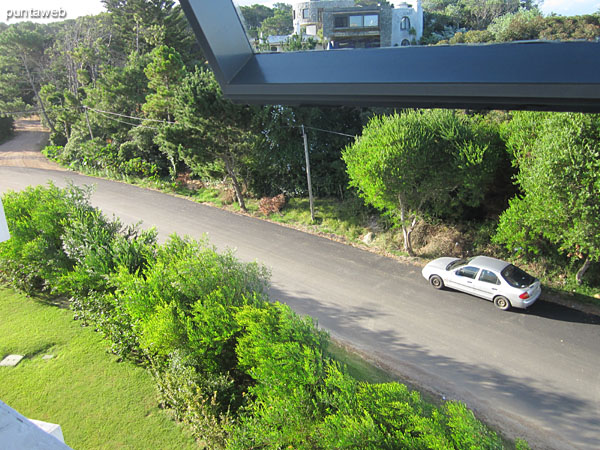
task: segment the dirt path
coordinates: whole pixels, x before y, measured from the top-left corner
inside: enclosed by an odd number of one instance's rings
[[[16,132],[14,137],[10,140],[0,145],[0,166],[21,167],[34,168],[65,171],[65,169],[61,167],[44,156],[40,151],[47,142],[49,133],[44,129],[40,123],[39,119],[29,118],[25,118],[16,120]]]

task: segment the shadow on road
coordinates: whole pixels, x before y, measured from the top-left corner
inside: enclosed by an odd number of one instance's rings
[[[515,314],[519,314],[535,316],[551,320],[594,325],[600,325],[600,316],[586,313],[561,305],[541,300],[538,300],[536,303],[526,310],[518,309],[514,308],[509,311]]]
[[[460,381],[459,390],[469,392],[477,404],[468,406],[481,412],[495,423],[505,419],[504,414],[498,411],[499,403],[514,405],[507,417],[508,423],[517,424],[523,430],[531,432],[534,427],[531,421],[544,424],[545,430],[541,430],[536,426],[538,438],[542,440],[542,447],[560,449],[572,446],[579,448],[596,448],[600,426],[600,418],[598,406],[592,398],[584,399],[567,394],[561,386],[554,386],[543,381],[543,374],[523,373],[517,377],[510,374],[510,370],[505,371],[484,363],[475,365],[439,354],[434,354],[428,349],[417,344],[404,342],[401,329],[375,329],[365,326],[370,320],[388,315],[367,307],[353,308],[326,306],[308,295],[293,295],[283,289],[271,287],[271,298],[286,303],[299,313],[318,319],[320,326],[333,332],[338,337],[350,344],[360,342],[361,350],[370,353],[385,364],[397,367],[416,367],[425,383],[424,388],[436,391],[454,386],[456,381]],[[565,320],[574,322],[598,324],[598,318],[551,303],[541,302],[538,308],[520,312],[515,310],[517,314],[532,314],[554,320]],[[480,361],[490,360],[491,355],[481,355]],[[420,384],[411,379],[410,384]],[[557,434],[552,437],[550,430]]]

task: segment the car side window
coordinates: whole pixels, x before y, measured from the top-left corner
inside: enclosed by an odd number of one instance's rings
[[[479,268],[472,266],[467,266],[459,269],[456,273],[457,276],[467,277],[468,278],[475,279],[479,270]]]
[[[496,284],[496,285],[500,284],[500,282],[498,278],[493,272],[486,270],[482,270],[479,280],[485,282],[492,284]]]

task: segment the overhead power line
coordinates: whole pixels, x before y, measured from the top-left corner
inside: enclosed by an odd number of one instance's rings
[[[143,118],[127,115],[112,112],[100,110],[88,107],[88,106],[83,105],[84,108],[89,110],[92,111],[102,114],[102,113],[116,116],[121,117],[142,121],[148,121],[162,123],[172,124],[176,124],[176,122],[155,119]]]
[[[93,111],[110,120],[136,127],[140,128],[151,129],[156,131],[160,131],[160,129],[155,127],[151,127],[135,123],[127,122],[123,120],[118,119],[114,117],[111,117],[103,112],[89,108],[87,108]]]
[[[356,138],[356,136],[347,134],[346,133],[342,133],[329,130],[322,129],[314,127],[307,126],[303,126],[303,128],[307,129],[311,129],[319,131],[328,133],[333,134],[339,135],[352,138]]]
[[[36,110],[20,111],[8,111],[4,112],[0,111],[0,115],[5,115],[20,114],[24,114],[37,113],[41,111],[38,109],[34,109]]]

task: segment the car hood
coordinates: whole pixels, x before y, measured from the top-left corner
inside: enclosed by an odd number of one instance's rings
[[[441,257],[429,262],[425,267],[426,268],[445,270],[448,265],[452,262],[459,260],[461,258],[451,257]]]

